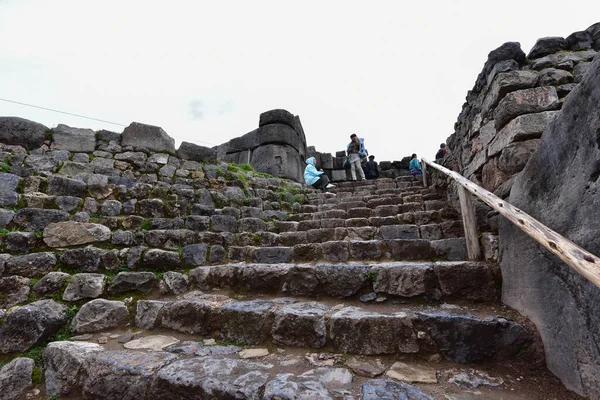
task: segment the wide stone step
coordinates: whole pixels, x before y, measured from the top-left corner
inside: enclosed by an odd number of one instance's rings
[[[386,312],[373,311],[373,307],[361,305],[333,305],[322,302],[300,301],[293,298],[263,298],[252,300],[234,300],[222,295],[207,295],[199,292],[187,294],[175,300],[141,300],[137,301],[136,326],[145,329],[168,329],[192,335],[210,336],[217,332],[225,339],[238,344],[255,345],[271,342],[277,345],[311,348],[332,348],[336,351],[349,354],[373,355],[384,354],[428,354],[439,353],[449,360],[466,363],[507,355],[530,343],[532,337],[523,326],[506,318],[496,316],[497,309],[479,305],[475,314],[455,305],[450,310],[429,306],[389,306]]]
[[[247,293],[264,293],[287,294],[297,296],[345,298],[367,293],[372,293],[383,296],[391,296],[407,298],[422,297],[433,299],[448,298],[456,298],[480,301],[490,301],[497,297],[494,277],[489,267],[484,263],[466,262],[393,262],[373,264],[369,263],[350,262],[344,263],[291,264],[232,264],[217,266],[199,267],[191,270],[189,274],[192,284],[202,290],[222,289]]]

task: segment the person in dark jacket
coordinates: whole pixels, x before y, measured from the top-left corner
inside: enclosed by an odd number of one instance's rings
[[[379,172],[378,163],[374,161],[375,156],[371,155],[370,157],[369,155],[369,161],[365,163],[363,167],[366,179],[375,179],[379,178]]]
[[[441,145],[440,143],[440,148],[436,154],[435,157],[435,162],[438,164],[442,165],[445,158],[447,149],[446,150],[446,145],[447,144],[443,143]]]

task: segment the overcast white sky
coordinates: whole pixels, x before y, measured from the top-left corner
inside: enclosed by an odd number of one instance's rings
[[[600,2],[588,0],[569,10],[564,1],[431,1],[411,2],[389,1],[175,1],[0,0],[0,97],[126,124],[136,121],[160,126],[179,143],[184,140],[211,147],[256,129],[260,112],[275,108],[284,108],[301,117],[308,143],[324,153],[344,150],[353,131],[366,139],[367,149],[379,160],[397,160],[414,152],[432,158],[440,144],[450,135],[468,90],[472,88],[489,52],[507,41],[519,41],[526,54],[540,36],[566,36],[600,21]],[[76,127],[122,131],[123,127],[0,102],[0,115],[31,119],[51,127],[61,123]]]

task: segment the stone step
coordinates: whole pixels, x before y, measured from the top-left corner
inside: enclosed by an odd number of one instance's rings
[[[192,292],[173,300],[139,300],[136,307],[135,326],[144,329],[168,329],[192,335],[211,336],[218,332],[221,337],[237,344],[256,345],[271,342],[276,345],[310,348],[331,348],[338,352],[365,355],[396,354],[428,354],[441,353],[446,359],[466,363],[507,355],[530,342],[532,337],[522,325],[498,315],[498,307],[482,305],[469,308],[453,305],[448,307],[389,305],[385,312],[374,311],[372,306],[360,304],[348,305],[338,304],[333,306],[324,302],[304,301],[292,298],[266,298],[235,300],[222,295],[196,293]],[[75,333],[87,333],[96,331],[78,321],[87,321],[86,314],[92,311],[86,309],[91,302],[83,306],[73,321],[72,328]]]
[[[128,247],[108,249],[92,246],[65,249],[58,251],[42,251],[21,255],[4,254],[0,260],[4,276],[16,275],[31,278],[41,278],[46,274],[59,268],[77,272],[94,272],[121,269],[153,271],[166,271],[205,265],[218,265],[230,262],[275,264],[326,261],[332,262],[361,261],[394,261],[443,259],[456,261],[467,259],[465,239],[461,237],[433,240],[417,239],[420,229],[414,225],[384,225],[379,228],[385,237],[400,237],[400,239],[373,240],[378,228],[368,227],[316,229],[276,234],[265,232],[257,234],[222,235],[210,232],[198,233],[186,230],[170,231],[150,231],[144,238],[151,248],[134,242]],[[421,231],[427,232],[428,227],[423,225]],[[256,246],[262,242],[264,246]]]
[[[397,356],[356,356],[312,350],[308,352],[285,346],[259,348],[235,345],[211,339],[197,339],[174,331],[160,335],[138,330],[136,337],[131,338],[131,332],[116,331],[111,333],[88,334],[88,341],[66,341],[50,343],[43,354],[45,369],[45,391],[48,395],[72,398],[199,399],[316,399],[373,400],[398,399],[417,400],[466,399],[483,398],[493,400],[547,400],[550,392],[555,399],[574,400],[580,398],[560,385],[543,367],[532,371],[518,364],[510,366],[506,363],[465,365],[442,359],[436,355],[425,361],[417,356],[403,355],[400,362]]]
[[[189,271],[190,279],[193,285],[203,290],[223,289],[243,292],[289,294],[296,296],[345,298],[367,293],[374,293],[378,295],[405,297],[448,298],[456,298],[480,301],[490,301],[498,297],[492,270],[484,263],[462,262],[402,262],[368,263],[352,262],[344,263],[288,264],[232,264],[216,266],[198,267]]]

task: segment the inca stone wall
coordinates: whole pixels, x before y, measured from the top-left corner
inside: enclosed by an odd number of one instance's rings
[[[598,139],[600,130],[598,111],[600,83],[599,77],[600,22],[583,31],[573,33],[566,38],[550,37],[539,39],[526,57],[518,43],[506,43],[490,53],[473,89],[469,92],[453,133],[448,140],[449,156],[446,164],[466,177],[514,204],[593,253],[600,254],[597,240],[599,207],[597,189],[599,153]],[[492,232],[482,234],[481,238],[487,254],[498,250],[498,237],[503,280],[503,301],[531,318],[536,324],[543,338],[548,366],[570,389],[595,399],[600,396],[598,335],[600,319],[599,290],[508,222],[498,220],[497,214],[478,204],[479,227]]]

